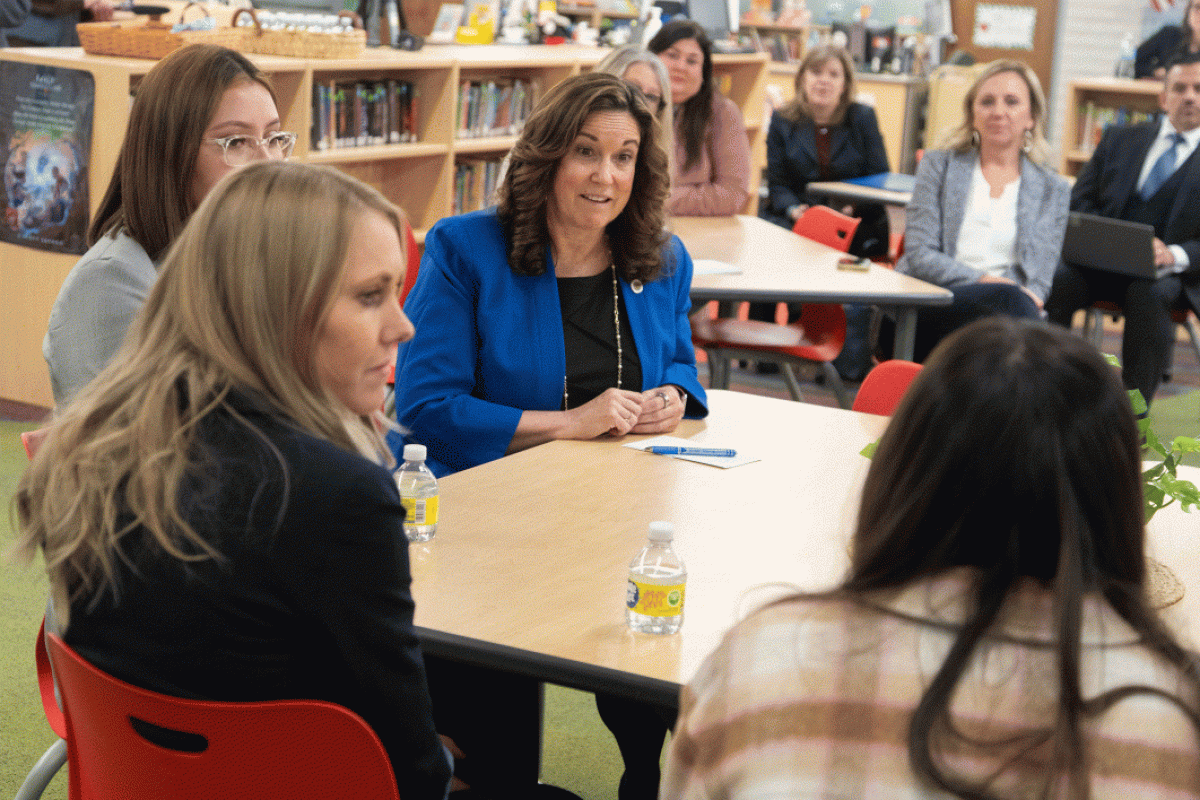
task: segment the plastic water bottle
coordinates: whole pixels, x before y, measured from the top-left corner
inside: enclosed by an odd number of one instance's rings
[[[650,522],[648,543],[630,563],[626,602],[627,608],[627,624],[635,631],[658,634],[673,634],[679,630],[683,621],[686,569],[682,560],[672,548],[673,527],[669,522]]]
[[[1136,52],[1131,35],[1126,35],[1121,42],[1117,60],[1114,71],[1116,77],[1121,78],[1134,78],[1134,73]]]
[[[437,527],[439,493],[436,479],[425,464],[426,446],[418,444],[406,444],[403,452],[404,462],[396,473],[396,480],[401,500],[406,512],[404,528],[408,540],[412,542],[424,542],[433,538]]]

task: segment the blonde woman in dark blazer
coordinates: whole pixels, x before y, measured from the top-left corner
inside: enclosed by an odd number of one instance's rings
[[[916,356],[920,361],[944,336],[978,318],[996,314],[1039,319],[1060,257],[1069,206],[1069,187],[1065,180],[1044,166],[1046,147],[1044,132],[1045,101],[1037,76],[1022,62],[1005,60],[993,62],[976,80],[964,99],[965,122],[952,134],[947,149],[927,152],[918,168],[916,187],[907,212],[905,254],[896,267],[899,271],[949,289],[955,297],[950,306],[922,310],[918,318]]]

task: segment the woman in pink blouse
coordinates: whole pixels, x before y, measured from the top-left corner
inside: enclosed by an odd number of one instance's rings
[[[736,104],[724,97],[714,85],[712,70],[712,44],[700,26],[692,20],[671,20],[647,44],[648,49],[659,56],[667,68],[675,117],[675,155],[673,163],[672,188],[668,204],[669,213],[679,216],[723,216],[741,213],[748,199],[750,182],[750,150],[742,115]]]

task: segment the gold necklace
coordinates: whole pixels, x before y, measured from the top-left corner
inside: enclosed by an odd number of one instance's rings
[[[623,353],[619,309],[619,287],[614,265],[609,265],[612,272],[613,306],[614,329],[617,354],[617,377],[616,388],[621,389],[623,376]],[[567,383],[567,375],[564,373],[563,388],[563,410],[569,410],[569,397]]]

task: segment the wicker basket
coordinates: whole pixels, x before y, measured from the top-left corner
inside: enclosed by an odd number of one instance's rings
[[[353,12],[343,10],[337,16],[351,19],[353,28],[330,31],[310,31],[294,29],[264,29],[253,9],[240,8],[234,15],[231,21],[233,28],[241,34],[240,46],[243,51],[260,54],[308,58],[354,58],[362,54],[366,46],[366,33],[363,29],[361,18]],[[239,19],[244,13],[252,19],[253,26],[238,26]]]
[[[160,15],[154,15],[143,23],[104,22],[100,23],[81,23],[76,26],[83,50],[88,54],[132,57],[136,58],[159,59],[187,44],[200,43],[215,44],[238,49],[242,43],[243,33],[230,27],[220,27],[204,31],[184,31],[172,34],[170,25],[162,22]],[[210,16],[203,5],[191,1],[183,10],[181,17],[192,7],[199,8],[206,16]]]

